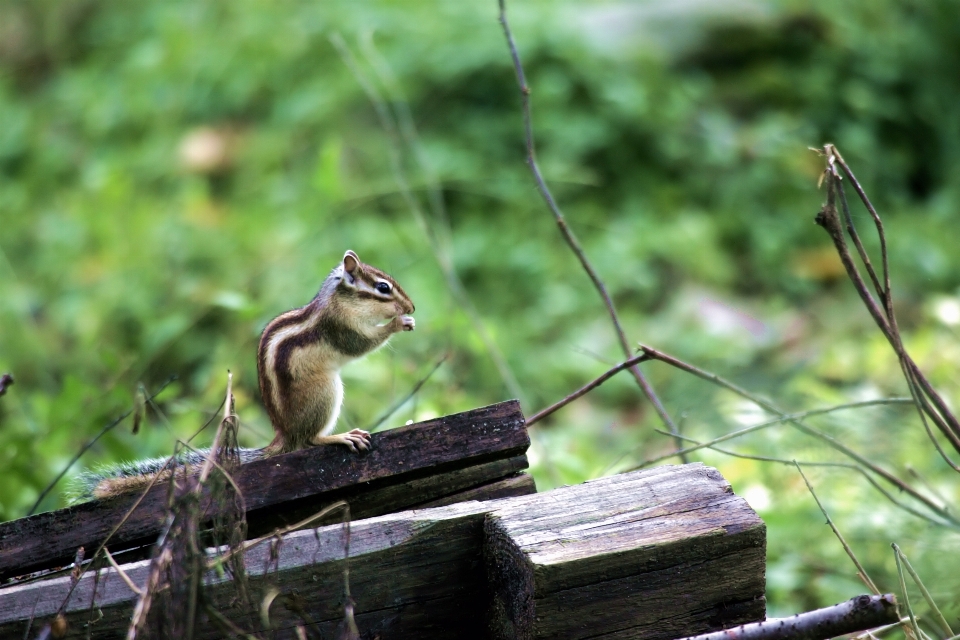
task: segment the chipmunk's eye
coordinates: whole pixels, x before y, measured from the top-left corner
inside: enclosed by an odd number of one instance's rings
[[[389,294],[391,290],[389,283],[381,281],[376,284],[375,288],[378,292],[382,294]]]

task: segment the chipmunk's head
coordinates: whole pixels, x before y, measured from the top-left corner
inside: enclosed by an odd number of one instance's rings
[[[416,307],[397,282],[389,275],[370,265],[362,263],[355,252],[348,250],[344,255],[342,263],[338,268],[341,278],[338,287],[346,297],[350,298],[353,309],[357,316],[373,324],[382,324],[394,318],[412,314]]]

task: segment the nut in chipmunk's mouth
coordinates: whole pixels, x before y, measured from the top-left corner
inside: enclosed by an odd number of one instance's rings
[[[404,331],[412,331],[415,327],[415,319],[409,315],[403,315],[399,316],[395,316],[386,319],[382,322],[374,326],[383,327],[388,325],[394,321],[398,317],[401,319]]]

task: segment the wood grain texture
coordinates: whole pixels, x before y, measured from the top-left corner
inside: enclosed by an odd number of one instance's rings
[[[351,528],[350,575],[357,622],[364,637],[419,638],[553,637],[558,638],[672,638],[764,618],[764,525],[713,469],[696,464],[626,474],[538,494],[409,511],[354,522]],[[276,548],[264,543],[246,553],[251,597],[259,604],[268,585],[276,585],[284,595],[275,601],[269,612],[278,638],[292,638],[301,619],[289,607],[295,598],[325,637],[335,637],[342,618],[344,528],[338,524],[287,534]],[[66,609],[71,637],[122,638],[136,597],[112,569],[82,578]],[[0,589],[0,637],[22,637],[29,611],[36,607],[37,624],[47,622],[63,601],[69,587],[68,577]],[[234,585],[211,571],[206,577],[206,595],[222,613],[248,630],[261,630],[259,615],[236,604]],[[146,561],[123,566],[136,584],[143,584],[149,568]],[[205,620],[195,637],[216,638],[223,634]]]
[[[498,638],[634,638],[664,640],[690,634],[680,629],[711,630],[764,618],[765,525],[716,470],[697,464],[676,467],[663,467],[599,480],[566,489],[567,509],[556,510],[547,499],[516,498],[486,518],[486,555],[494,597],[490,616]]]
[[[518,402],[509,401],[372,435],[372,450],[359,455],[335,446],[311,448],[242,465],[234,476],[245,498],[247,510],[268,520],[279,512],[325,501],[323,495],[341,491],[355,497],[360,493],[487,463],[522,456],[530,443]],[[138,495],[129,495],[106,501],[96,501],[0,524],[0,579],[71,562],[77,548],[83,546],[91,553],[136,501]],[[109,548],[117,550],[154,542],[164,520],[167,497],[166,484],[152,488],[123,526],[111,539]],[[423,487],[433,487],[435,494],[418,496],[419,503],[450,494],[445,484],[425,482]],[[251,536],[261,529],[251,517]],[[381,501],[379,508],[395,511],[409,505],[390,508]],[[517,472],[516,459],[505,474]],[[452,492],[468,488],[454,484]],[[480,484],[493,478],[483,477]],[[275,526],[277,519],[265,526]]]
[[[486,605],[482,555],[484,503],[468,502],[435,509],[404,512],[352,523],[350,543],[350,587],[357,606],[357,621],[365,631],[378,629],[390,637],[446,638],[448,630],[463,630],[465,638],[484,637],[476,628]],[[286,594],[299,593],[309,614],[327,637],[336,637],[334,630],[342,618],[344,528],[338,524],[288,534],[274,550],[268,542],[248,550],[245,560],[251,593],[258,606],[267,585],[276,585]],[[124,636],[136,596],[111,567],[98,576],[84,575],[64,610],[69,623],[68,638],[84,638],[89,627],[92,638],[119,638]],[[70,591],[69,576],[0,590],[0,637],[21,637],[32,610],[39,625],[49,621]],[[235,622],[261,629],[258,611],[252,616],[232,601],[236,591],[230,583],[211,571],[206,575],[206,597]],[[271,607],[271,622],[282,638],[293,637],[293,628],[300,620],[279,601]],[[149,560],[123,565],[123,569],[135,584],[144,585],[149,571]],[[195,638],[218,638],[222,636],[208,621]]]

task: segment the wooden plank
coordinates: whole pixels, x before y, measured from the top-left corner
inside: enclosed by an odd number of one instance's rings
[[[472,500],[481,501],[533,494],[537,492],[535,482],[532,476],[524,473],[517,474],[484,484],[419,505],[419,508],[439,507]]]
[[[358,456],[341,447],[318,447],[244,464],[234,475],[243,494],[249,511],[261,510],[266,517],[270,508],[297,500],[322,500],[317,496],[361,485],[374,489],[522,455],[530,443],[518,401],[508,401],[486,407],[372,435],[372,449]],[[0,524],[0,579],[71,562],[77,547],[84,546],[89,552],[101,542],[137,500],[137,494],[106,501],[96,501]],[[150,490],[109,544],[112,550],[153,542],[164,520],[167,490],[164,484]],[[424,497],[420,501],[438,497],[443,493]]]
[[[716,471],[696,464],[626,474],[539,494],[402,512],[352,523],[350,545],[350,582],[357,622],[364,638],[490,638],[490,621],[500,637],[534,637],[667,638],[764,618],[764,525],[743,500],[736,497]],[[256,611],[269,584],[296,598],[324,637],[336,637],[342,614],[344,528],[334,525],[288,534],[278,546],[263,544],[247,553],[246,564],[255,613],[235,603],[235,586],[210,571],[205,594],[225,616],[249,630],[262,630]],[[135,597],[112,568],[102,572],[98,582],[91,574],[82,578],[65,609],[69,624],[68,638],[123,638]],[[0,589],[0,637],[22,637],[31,609],[36,609],[35,629],[57,612],[69,589],[69,577]],[[280,599],[269,610],[278,638],[292,638],[300,619]],[[145,584],[148,562],[123,565],[135,584]],[[194,637],[215,638],[223,635],[207,620]],[[526,620],[517,613],[537,616]]]
[[[388,513],[429,506],[441,506],[469,500],[481,500],[536,492],[528,490],[532,479],[514,493],[504,492],[507,488],[488,486],[514,476],[528,467],[526,455],[520,455],[412,480],[380,486],[368,484],[356,485],[248,513],[249,537],[257,537],[271,532],[275,529],[299,522],[338,500],[348,500],[353,520],[370,518]],[[331,524],[343,521],[343,513],[333,513],[316,524]]]
[[[498,508],[486,521],[486,551],[495,595],[491,616],[496,638],[628,638],[664,640],[764,619],[765,525],[716,470],[695,463],[678,467],[663,467],[590,482],[567,490],[565,510],[557,510],[546,500],[519,498]]]
[[[357,606],[357,620],[364,630],[385,630],[389,637],[443,638],[452,637],[484,637],[476,632],[486,603],[481,549],[485,511],[483,503],[467,502],[440,508],[394,514],[353,523],[350,532],[350,583]],[[305,600],[305,607],[327,637],[337,637],[333,631],[342,618],[344,528],[338,525],[288,534],[274,552],[267,542],[248,551],[245,558],[250,588],[258,608],[265,587],[275,583],[286,593],[298,592]],[[83,638],[89,629],[93,639],[124,637],[136,597],[112,568],[102,571],[98,581],[89,573],[80,580],[64,611],[70,626],[66,638]],[[0,637],[22,637],[31,611],[36,617],[35,627],[51,620],[70,590],[69,576],[0,590]],[[233,620],[260,626],[258,614],[251,621],[239,605],[230,604],[236,590],[213,572],[208,573],[206,596],[214,601],[219,611]],[[282,638],[291,637],[297,618],[278,603],[271,608],[271,620]],[[149,560],[123,565],[124,570],[135,584],[145,584],[149,570]],[[195,638],[218,638],[222,635],[207,622]]]

